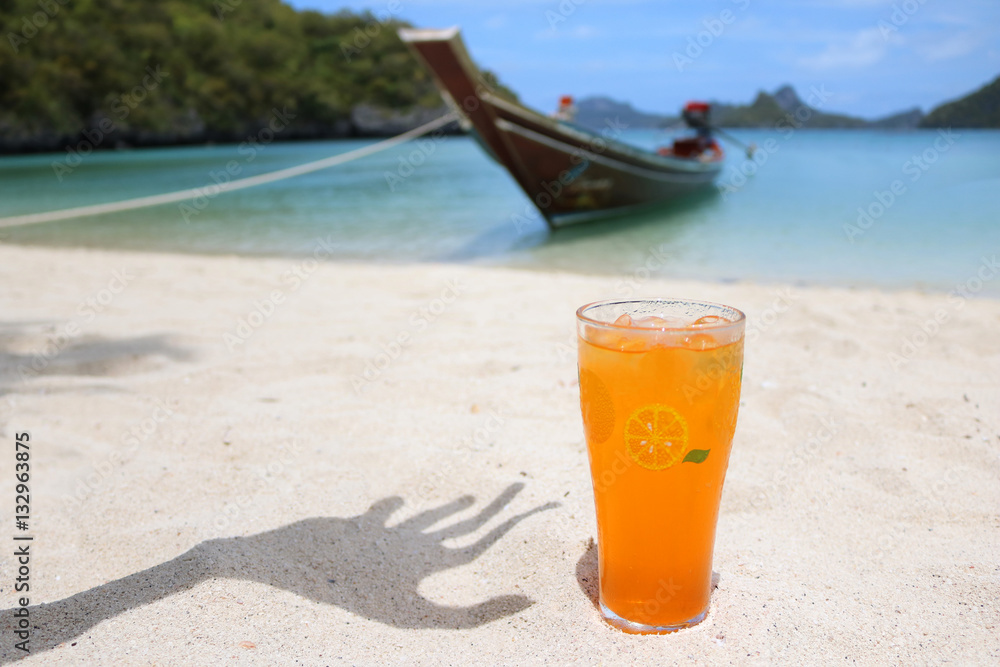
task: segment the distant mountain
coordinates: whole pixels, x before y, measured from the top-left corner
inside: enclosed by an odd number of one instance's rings
[[[920,126],[930,128],[942,127],[987,128],[1000,128],[1000,76],[997,79],[974,92],[960,99],[945,103],[937,107],[924,117]]]
[[[735,105],[713,102],[713,123],[723,127],[777,127],[842,128],[855,128],[868,126],[869,122],[863,119],[839,114],[833,114],[822,112],[802,101],[796,91],[790,85],[784,85],[771,94],[761,91],[751,105]]]
[[[778,89],[772,96],[777,105],[786,112],[794,112],[800,107],[805,106],[792,86],[786,84]]]
[[[616,120],[630,128],[658,128],[673,124],[679,121],[678,116],[668,116],[643,112],[635,109],[629,103],[616,101],[608,97],[600,96],[585,98],[576,103],[577,111],[575,122],[582,126],[597,130],[606,127],[606,122]]]
[[[920,126],[921,121],[925,118],[921,109],[914,108],[910,110],[901,112],[869,122],[869,127],[880,129],[914,129]]]
[[[848,115],[824,112],[806,103],[791,85],[783,85],[770,94],[762,90],[748,106],[712,101],[712,123],[720,127],[763,128],[785,127],[839,128],[915,129],[927,120],[921,110],[916,108],[873,120],[869,120]],[[589,97],[578,102],[577,124],[596,129],[604,128],[605,120],[618,118],[632,128],[660,128],[680,123],[679,117],[638,111],[626,102],[621,102],[605,97]],[[999,80],[970,96],[952,104],[959,104],[991,88],[994,99],[1000,96]],[[998,105],[993,101],[995,111]]]

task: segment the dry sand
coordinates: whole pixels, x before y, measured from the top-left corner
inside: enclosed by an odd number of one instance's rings
[[[14,434],[31,435],[30,662],[41,664],[658,664],[999,663],[1000,646],[1000,302],[903,292],[647,281],[634,293],[705,298],[735,305],[749,314],[743,402],[722,504],[714,566],[720,579],[705,623],[669,636],[627,636],[602,623],[592,601],[594,513],[578,406],[573,327],[576,306],[631,289],[622,279],[445,265],[379,266],[293,260],[139,254],[0,246],[0,314],[3,540],[0,656],[5,662],[23,657],[14,647]],[[920,328],[940,310],[948,318],[928,337]],[[389,364],[377,355],[402,335],[404,342]],[[387,367],[363,379],[368,362]]]

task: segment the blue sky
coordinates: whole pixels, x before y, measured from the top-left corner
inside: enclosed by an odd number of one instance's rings
[[[674,112],[689,98],[748,103],[760,89],[772,91],[784,83],[792,84],[804,99],[811,86],[823,86],[832,96],[821,108],[872,118],[918,106],[926,111],[939,103],[962,95],[1000,76],[1000,3],[995,0],[774,0],[618,0],[375,0],[371,2],[345,2],[334,0],[291,0],[292,6],[331,12],[344,8],[391,13],[420,27],[461,26],[468,49],[479,64],[496,72],[529,105],[547,111],[554,107],[559,96],[605,94],[647,111]]]

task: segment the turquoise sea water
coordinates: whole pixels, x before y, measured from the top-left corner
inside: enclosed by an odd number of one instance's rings
[[[736,136],[759,144],[758,164],[749,164],[737,148],[731,148],[719,184],[726,186],[649,213],[549,232],[540,217],[524,218],[529,202],[502,168],[490,161],[470,138],[455,137],[411,143],[328,170],[180,206],[176,204],[77,220],[0,230],[0,243],[292,256],[313,251],[317,239],[330,239],[339,257],[378,262],[449,261],[628,275],[647,262],[653,248],[670,259],[657,271],[664,277],[945,290],[974,276],[984,259],[1000,253],[1000,132],[959,130],[948,136],[937,132],[809,131],[781,132],[746,130]],[[0,216],[46,211],[210,185],[228,166],[239,178],[311,161],[373,143],[356,140],[267,144],[252,151],[235,145],[94,152],[67,171],[66,153],[0,158]],[[625,131],[622,140],[650,148],[670,141],[662,131]],[[1000,294],[999,274],[985,285],[983,293]]]

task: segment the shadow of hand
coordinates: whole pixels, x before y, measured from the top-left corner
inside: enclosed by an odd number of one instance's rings
[[[559,505],[551,502],[510,518],[467,547],[451,548],[442,544],[445,540],[473,533],[501,511],[524,486],[515,483],[474,516],[431,531],[435,525],[474,504],[474,498],[468,495],[390,526],[387,519],[404,504],[398,496],[377,500],[365,514],[349,518],[311,518],[253,536],[207,540],[172,560],[56,602],[28,607],[33,631],[30,645],[32,655],[73,639],[101,621],[190,588],[207,579],[228,578],[254,581],[285,589],[316,602],[335,605],[363,617],[401,628],[433,628],[456,629],[475,627],[530,607],[532,600],[520,595],[498,596],[468,607],[441,606],[419,595],[418,583],[433,573],[469,563],[488,549],[524,518]],[[13,637],[14,608],[0,612],[4,636]],[[0,648],[3,663],[27,656],[7,642]]]

